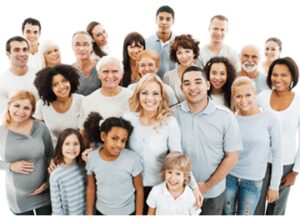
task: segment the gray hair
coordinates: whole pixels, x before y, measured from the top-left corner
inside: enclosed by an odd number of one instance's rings
[[[72,43],[73,45],[75,36],[80,35],[85,35],[89,38],[91,46],[93,41],[93,40],[89,33],[85,31],[78,31],[74,33],[72,37]]]
[[[123,63],[122,65],[121,61],[114,57],[110,56],[105,56],[101,58],[98,62],[96,66],[96,70],[99,72],[101,72],[104,65],[108,64],[109,63],[113,63],[117,66],[118,66],[119,69],[121,73],[125,72],[123,70]]]

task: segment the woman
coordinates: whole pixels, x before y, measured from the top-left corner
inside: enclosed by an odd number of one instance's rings
[[[178,67],[173,70],[166,72],[163,78],[164,83],[168,84],[172,87],[179,102],[184,101],[185,99],[184,95],[181,90],[181,76],[184,70],[190,66],[195,65],[195,62],[198,58],[200,50],[198,46],[199,42],[193,39],[191,35],[187,34],[187,35],[182,34],[184,35],[176,36],[175,38],[171,45],[170,50],[170,59],[174,62],[178,63],[179,65]]]
[[[227,215],[253,215],[259,199],[264,177],[266,170],[270,153],[272,153],[272,162],[273,166],[272,173],[272,177],[268,189],[267,198],[268,202],[273,202],[277,200],[279,195],[279,188],[282,172],[281,133],[280,122],[271,111],[261,111],[256,102],[256,87],[254,81],[247,77],[243,76],[236,79],[233,83],[232,87],[233,101],[235,106],[237,118],[241,132],[243,144],[243,149],[240,153],[238,162],[226,178],[226,185],[224,207],[224,213]]]
[[[270,37],[272,38],[267,39],[265,43],[265,50],[264,55],[265,53],[266,60],[262,62],[262,64],[265,74],[267,74],[270,66],[274,60],[278,59],[282,50],[282,43],[280,39],[274,37]]]
[[[107,45],[108,43],[107,38],[108,40],[108,35],[102,24],[98,23],[100,22],[93,21],[89,23],[86,30],[92,38],[93,40],[93,49],[94,59],[97,60],[98,60],[104,56],[108,55],[108,50]]]
[[[127,87],[131,83],[140,79],[140,75],[138,73],[136,62],[136,58],[137,56],[141,51],[145,49],[145,40],[143,36],[137,32],[131,32],[125,37],[123,45],[123,58],[124,74],[121,83],[123,87]]]
[[[280,120],[282,130],[283,152],[283,174],[279,191],[279,200],[274,203],[268,204],[266,213],[272,215],[284,215],[290,188],[295,182],[297,176],[300,170],[300,152],[298,147],[299,141],[296,137],[300,132],[300,96],[294,92],[293,88],[297,85],[299,73],[298,67],[294,60],[288,56],[284,58],[279,58],[272,63],[268,72],[267,83],[271,90],[266,90],[260,93],[258,97],[258,100],[263,109],[273,111]],[[274,165],[269,163],[264,182],[264,184],[258,208],[257,207],[256,214],[264,215],[264,210],[267,187],[270,177],[270,172]]]
[[[39,48],[39,54],[41,61],[42,69],[46,67],[52,67],[56,65],[61,63],[61,55],[60,50],[57,44],[53,41],[48,40],[43,42],[42,42]]]
[[[0,152],[1,156],[0,165],[0,169],[6,170],[6,191],[9,207],[14,214],[21,215],[35,215],[51,215],[50,195],[48,191],[47,176],[47,167],[53,153],[53,149],[50,134],[48,129],[41,121],[35,120],[32,116],[35,110],[35,97],[30,91],[18,91],[9,97],[3,124],[0,128]]]
[[[47,126],[50,130],[53,141],[53,145],[56,146],[57,139],[60,133],[66,128],[77,128],[80,114],[80,110],[84,96],[75,93],[78,87],[79,83],[79,77],[75,68],[69,65],[59,64],[52,68],[46,68],[38,72],[35,79],[34,83],[39,93],[40,99],[37,104],[37,108],[35,114],[36,118],[44,121]]]
[[[210,89],[208,92],[211,98],[216,102],[229,108],[232,108],[231,101],[231,86],[236,77],[236,72],[234,67],[227,58],[223,57],[212,57],[207,63],[204,68],[204,70],[211,85]]]

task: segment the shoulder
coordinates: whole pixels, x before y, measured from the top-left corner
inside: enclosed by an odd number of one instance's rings
[[[123,115],[122,117],[127,120],[130,121],[137,121],[139,117],[138,114],[139,113],[134,112],[126,111]]]
[[[129,89],[130,88],[121,87],[122,89],[121,90],[121,94],[128,95],[126,96],[131,96],[133,94],[133,90]]]

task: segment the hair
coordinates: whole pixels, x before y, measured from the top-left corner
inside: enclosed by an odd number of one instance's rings
[[[184,186],[188,185],[190,181],[191,177],[190,176],[192,168],[192,164],[190,158],[186,155],[180,152],[176,151],[167,154],[163,162],[161,170],[161,177],[162,181],[165,181],[165,178],[166,170],[178,169],[178,170],[183,172],[184,176]]]
[[[93,46],[93,50],[96,55],[101,58],[102,58],[102,57],[107,55],[107,53],[102,50],[101,47],[100,48],[94,40],[93,40],[92,44]],[[93,33],[92,33],[94,29],[97,25],[102,25],[101,23],[94,21],[93,21],[89,23],[86,29],[86,30],[93,39]]]
[[[210,23],[212,23],[214,19],[217,19],[222,21],[226,21],[228,23],[229,22],[227,17],[226,17],[223,15],[217,15],[213,16],[210,20]]]
[[[10,53],[11,51],[11,42],[16,41],[21,42],[25,41],[23,42],[26,42],[28,48],[29,48],[29,44],[28,41],[24,38],[20,36],[14,36],[7,40],[6,45],[6,51]]]
[[[87,140],[89,144],[86,145],[90,145],[92,143],[98,144],[101,142],[100,133],[100,121],[103,119],[101,115],[97,112],[91,112],[88,116],[83,124],[84,128],[84,136]]]
[[[298,83],[299,71],[298,67],[295,61],[290,57],[286,57],[282,58],[279,58],[274,61],[273,62],[270,67],[268,71],[267,79],[267,83],[270,89],[272,89],[272,83],[271,78],[273,71],[273,70],[276,65],[286,65],[288,68],[291,74],[292,81],[291,82],[289,90],[292,90],[297,84]]]
[[[46,51],[54,47],[57,47],[59,50],[59,47],[57,43],[53,41],[49,40],[45,40],[47,41],[44,41],[40,44],[38,52],[39,57],[41,61],[42,67],[42,68],[47,67],[46,64],[45,55]]]
[[[143,116],[143,109],[141,105],[140,99],[140,95],[142,91],[148,83],[153,82],[157,83],[160,87],[161,94],[162,100],[157,112],[156,111],[155,120],[157,121],[161,124],[159,125],[162,126],[167,118],[171,115],[171,110],[168,105],[168,95],[165,88],[163,83],[159,77],[157,75],[153,74],[146,74],[141,78],[139,82],[138,82],[133,94],[129,100],[129,106],[131,111],[140,113],[141,116]]]
[[[237,87],[245,85],[250,85],[253,90],[255,94],[257,93],[256,86],[255,82],[253,80],[246,76],[241,76],[237,78],[236,78],[233,83],[231,89],[232,93],[234,93],[234,88]]]
[[[137,65],[139,65],[141,60],[143,59],[141,58],[147,57],[153,59],[156,65],[157,69],[161,68],[160,67],[160,58],[156,51],[152,50],[144,50],[140,52],[137,56],[136,61]]]
[[[36,99],[33,93],[29,91],[23,90],[17,90],[11,95],[10,96],[7,103],[7,107],[5,112],[4,114],[3,125],[7,127],[12,121],[9,110],[10,105],[14,102],[18,100],[24,100],[28,99],[29,100],[32,107],[31,116],[31,118],[33,118],[32,115],[34,114],[36,107]]]
[[[207,62],[204,68],[204,70],[206,74],[208,80],[210,81],[210,73],[212,65],[216,63],[223,63],[225,66],[226,67],[227,79],[223,87],[222,86],[222,91],[224,94],[225,103],[228,108],[232,107],[231,106],[231,96],[232,92],[231,91],[231,87],[233,82],[237,76],[235,67],[233,66],[229,60],[225,57],[213,57]],[[210,95],[212,92],[212,87],[213,89],[212,85],[210,89],[208,92]]]
[[[78,35],[85,35],[89,38],[90,42],[91,46],[92,45],[93,39],[89,33],[85,31],[78,31],[74,33],[72,37],[72,44],[74,44],[74,38]]]
[[[269,38],[264,42],[266,43],[270,41],[271,41],[275,42],[278,46],[280,51],[282,50],[282,41],[279,39],[275,37],[271,37]]]
[[[169,6],[168,5],[164,5],[157,9],[156,13],[156,17],[160,14],[158,13],[162,13],[165,12],[171,14],[173,19],[175,19],[175,13],[173,9]]]
[[[53,157],[55,165],[66,163],[64,160],[64,157],[62,152],[62,148],[65,141],[67,137],[73,134],[77,136],[80,146],[80,151],[79,155],[75,159],[79,166],[81,166],[81,167],[85,165],[85,162],[82,160],[81,155],[85,148],[82,136],[81,135],[78,130],[73,129],[71,128],[67,128],[61,132],[58,138],[57,144],[55,148],[54,159]]]
[[[179,36],[176,36],[172,43],[171,42],[170,51],[170,59],[174,62],[176,62],[180,64],[177,58],[177,57],[176,53],[179,48],[190,49],[193,51],[194,55],[194,59],[197,59],[199,55],[200,52],[199,45],[200,42],[192,38],[193,37],[189,34],[183,34]]]
[[[63,76],[64,78],[70,82],[71,89],[70,91],[70,95],[76,92],[79,84],[79,76],[77,70],[77,69],[70,65],[64,64],[59,64],[51,68],[48,67],[41,70],[37,72],[36,77],[34,81],[34,84],[38,91],[40,98],[43,100],[44,104],[51,105],[49,104],[57,99],[57,97],[53,91],[52,88],[52,80],[54,76],[59,74]]]
[[[103,67],[104,66],[108,64],[109,63],[115,63],[118,67],[121,73],[123,73],[123,66],[121,62],[121,60],[120,62],[117,58],[110,56],[105,56],[101,58],[96,65],[96,70],[99,72],[101,72]]]
[[[181,83],[183,83],[183,78],[186,73],[194,71],[200,72],[205,80],[208,81],[208,79],[206,73],[205,74],[204,70],[197,66],[191,66],[187,68],[186,68],[182,74],[181,79]]]
[[[128,134],[128,138],[126,142],[126,147],[128,147],[128,144],[129,138],[133,131],[133,127],[130,122],[120,117],[112,117],[108,118],[101,124],[100,131],[102,133],[108,134],[114,126],[115,127],[121,128],[127,130]],[[104,143],[106,142],[101,140],[103,139],[100,140]]]
[[[127,47],[132,44],[135,43],[135,46],[137,46],[140,44],[145,50],[146,43],[144,38],[140,33],[136,32],[130,32],[125,38],[123,44],[123,61],[124,71],[124,75],[121,82],[122,86],[127,87],[131,82],[131,76],[132,74],[130,64],[130,58],[128,52]]]
[[[39,31],[41,34],[41,25],[39,21],[40,20],[38,20],[34,18],[28,17],[30,18],[27,18],[23,21],[22,26],[22,31],[23,33],[25,29],[25,25],[28,24],[30,24],[34,26],[38,26],[39,27]]]

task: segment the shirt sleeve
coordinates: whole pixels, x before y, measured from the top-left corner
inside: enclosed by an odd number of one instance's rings
[[[300,142],[300,117],[298,114],[298,131],[297,129],[298,133],[298,142],[297,146],[298,148],[295,161],[294,165],[293,170],[294,171],[299,173],[300,171],[300,144],[299,146]]]
[[[151,208],[156,208],[157,206],[158,195],[156,189],[157,191],[158,186],[154,186],[151,190],[146,201],[147,205]]]
[[[133,165],[132,166],[132,171],[131,175],[134,177],[141,173],[143,169],[143,167],[141,161],[138,156],[134,153],[132,152]]]
[[[53,172],[50,177],[50,187],[51,201],[52,211],[52,215],[62,215],[64,214],[62,208],[62,201],[61,192],[59,186],[59,184],[55,178],[55,174]]]
[[[92,153],[91,151],[88,155],[86,163],[86,167],[85,168],[87,172],[87,175],[92,175],[93,174],[92,161],[93,161],[92,157]],[[97,148],[96,150],[98,150]]]
[[[242,145],[242,141],[239,127],[236,118],[232,113],[228,113],[229,115],[229,122],[226,127],[225,125],[224,140],[224,148],[225,152],[229,152],[238,151],[242,150],[243,146]]]
[[[49,130],[46,126],[45,124],[44,126],[43,137],[43,141],[45,149],[45,152],[47,163],[50,163],[50,159],[51,160],[53,156],[54,150],[52,142],[51,135]]]

